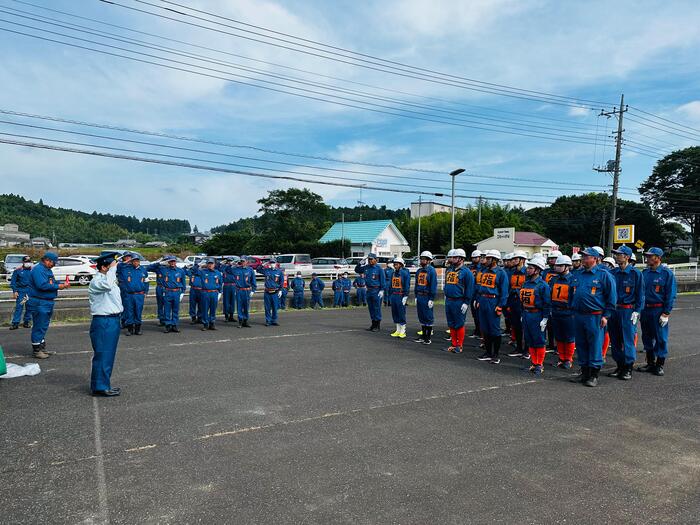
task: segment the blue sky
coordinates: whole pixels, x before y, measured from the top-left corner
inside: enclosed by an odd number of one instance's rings
[[[558,183],[604,188],[611,176],[592,171],[592,165],[613,157],[613,148],[517,136],[368,112],[130,61],[0,31],[1,108],[18,111],[353,161],[397,165],[447,172],[461,166],[470,173],[460,177],[459,194],[522,200],[552,201],[557,195],[583,192]],[[610,110],[624,91],[626,103],[688,126],[700,129],[700,5],[696,2],[581,2],[486,0],[469,2],[406,0],[367,2],[309,2],[202,0],[187,5],[287,33],[392,60],[472,79],[607,103]],[[0,145],[2,190],[58,206],[142,216],[187,218],[202,229],[256,213],[256,201],[271,189],[300,184]],[[498,119],[514,119],[555,129],[575,129],[602,142],[607,123],[596,111],[504,97],[373,71],[252,42],[146,15],[97,1],[27,0],[31,3],[223,51],[395,91],[365,88],[200,50],[208,56],[347,89],[358,89],[380,96]],[[412,191],[418,186],[448,188],[449,176],[289,158],[245,150],[163,140],[162,144],[373,173],[379,176],[337,173],[333,176],[381,180]],[[698,143],[630,120],[625,124],[626,138],[654,147],[654,151]],[[621,185],[629,192],[648,176],[656,160],[628,149],[623,152]],[[360,197],[359,190],[332,186],[308,186],[334,205],[353,205]],[[417,195],[364,190],[362,200],[369,204],[406,207]],[[8,0],[0,0],[0,9],[19,9],[71,23],[87,23]],[[61,134],[0,124],[0,131],[91,142]],[[1,120],[79,130],[74,126],[1,116]],[[48,28],[44,25],[0,12],[0,19]],[[87,22],[90,27],[132,37],[127,31]],[[132,0],[114,0],[121,4],[157,11]],[[40,34],[2,21],[0,28]],[[275,166],[279,169],[310,172],[310,168]],[[273,164],[227,160],[261,166]]]

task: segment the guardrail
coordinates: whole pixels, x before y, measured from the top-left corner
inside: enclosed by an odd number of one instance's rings
[[[673,264],[667,265],[674,273],[678,279],[691,279],[697,281],[698,279],[698,263],[697,262],[693,263],[683,263]]]

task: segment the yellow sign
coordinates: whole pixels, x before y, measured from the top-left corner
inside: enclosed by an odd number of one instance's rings
[[[645,243],[640,239],[641,240],[637,240],[636,244],[635,242],[635,247],[636,247],[641,250],[644,247]]]
[[[614,228],[614,243],[627,243],[634,242],[634,225],[616,225]]]

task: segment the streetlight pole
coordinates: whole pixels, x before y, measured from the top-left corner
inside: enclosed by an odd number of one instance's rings
[[[417,254],[420,255],[421,230],[421,213],[422,195],[419,195],[418,204],[418,225],[417,246]]]
[[[456,176],[464,172],[466,170],[461,168],[453,171],[449,174],[452,178],[451,193],[451,249],[454,249],[455,243],[455,180]]]

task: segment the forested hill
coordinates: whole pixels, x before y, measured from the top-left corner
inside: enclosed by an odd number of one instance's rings
[[[132,216],[105,214],[95,212],[89,213],[44,205],[42,201],[35,202],[16,195],[0,195],[0,224],[16,223],[21,231],[30,233],[32,237],[42,236],[55,239],[59,242],[98,243],[134,236],[146,239],[156,238],[166,240],[176,240],[180,235],[191,232],[189,221],[177,219],[153,219],[147,218],[139,219]]]

